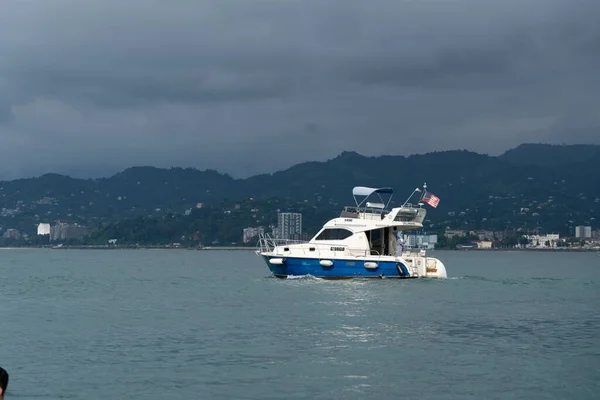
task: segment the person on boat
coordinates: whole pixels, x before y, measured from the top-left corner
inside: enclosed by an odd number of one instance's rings
[[[403,236],[401,232],[396,232],[396,256],[401,256],[404,250],[404,246],[405,242],[402,236]]]
[[[6,370],[1,367],[0,368],[0,399],[3,399],[8,385],[9,377],[9,376]]]

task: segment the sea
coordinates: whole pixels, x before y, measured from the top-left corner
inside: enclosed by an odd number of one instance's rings
[[[11,374],[6,399],[413,399],[600,399],[600,254],[594,253],[503,251],[437,251],[430,253],[445,262],[449,279],[327,281],[310,277],[283,280],[272,277],[263,261],[252,251],[10,249],[0,249],[0,365]]]

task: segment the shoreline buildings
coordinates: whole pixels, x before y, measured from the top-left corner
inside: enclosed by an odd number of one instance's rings
[[[286,213],[278,213],[278,222],[276,230],[276,236],[278,239],[299,240],[303,240],[302,229],[302,213],[284,212]]]
[[[54,226],[47,223],[40,223],[37,228],[38,236],[43,236],[48,235],[50,242],[54,241],[75,240],[82,241],[85,236],[89,234],[89,230],[87,227],[76,224],[71,224],[65,223],[58,221]]]
[[[576,226],[575,229],[575,237],[578,238],[591,238],[592,236],[592,231],[591,226]]]

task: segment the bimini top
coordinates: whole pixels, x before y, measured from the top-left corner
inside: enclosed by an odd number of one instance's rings
[[[360,208],[367,199],[373,194],[377,194],[377,195],[384,205],[384,208],[388,206],[391,199],[393,193],[393,189],[388,187],[380,188],[375,188],[360,186],[356,186],[358,187],[354,187],[352,192],[357,207]],[[390,195],[387,202],[382,199],[381,194],[386,194]],[[359,203],[355,196],[364,196],[365,198]]]
[[[388,187],[384,188],[373,188],[361,186],[358,186],[353,188],[353,195],[356,196],[369,196],[374,193],[391,194],[393,194],[393,189]]]

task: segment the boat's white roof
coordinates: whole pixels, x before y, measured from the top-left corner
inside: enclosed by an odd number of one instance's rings
[[[323,225],[323,228],[343,227],[354,232],[358,232],[384,228],[385,227],[397,227],[401,230],[416,229],[424,227],[421,222],[415,220],[407,221],[395,220],[399,213],[407,213],[414,214],[415,219],[419,213],[422,220],[425,216],[426,210],[421,208],[395,207],[389,213],[382,218],[378,217],[381,214],[360,213],[358,218],[348,218],[340,217],[332,219]],[[376,218],[364,218],[367,216],[376,216]]]
[[[389,194],[393,194],[393,189],[388,187],[382,188],[374,188],[362,186],[357,186],[355,187],[354,187],[352,192],[354,196],[369,196],[374,193]]]

